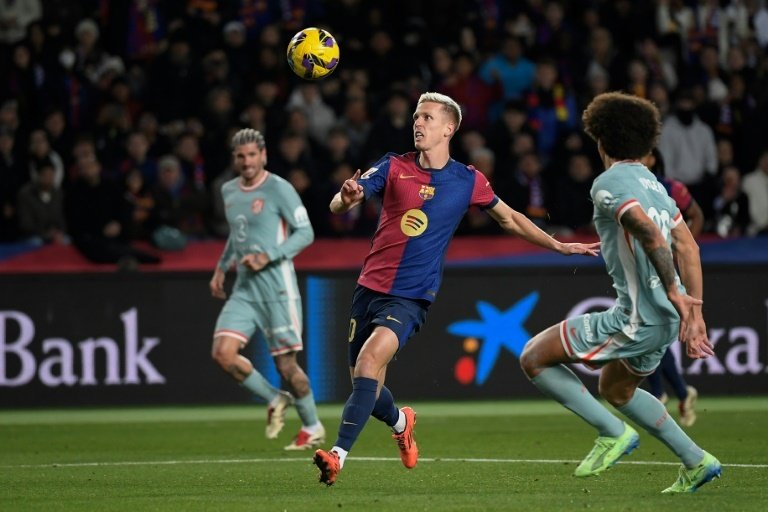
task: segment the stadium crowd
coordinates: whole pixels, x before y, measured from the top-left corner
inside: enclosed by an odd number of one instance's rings
[[[552,233],[590,233],[592,210],[588,190],[601,169],[596,151],[581,130],[581,111],[597,93],[619,89],[652,100],[664,114],[659,146],[668,176],[685,184],[705,212],[705,232],[725,238],[768,233],[768,8],[763,0],[530,0],[515,2],[500,0],[123,0],[0,0],[0,240],[74,244],[94,262],[114,259],[134,241],[144,240],[164,249],[181,248],[187,240],[227,235],[219,187],[232,176],[229,141],[235,130],[252,127],[266,134],[269,170],[291,181],[305,203],[318,237],[369,236],[375,229],[379,207],[372,202],[343,216],[330,215],[328,203],[343,181],[388,151],[403,153],[413,149],[411,116],[418,95],[431,89],[451,96],[463,107],[464,121],[452,144],[455,157],[480,169],[506,202]],[[336,37],[342,50],[339,70],[323,80],[308,83],[291,74],[284,53],[290,36],[305,26],[323,26]],[[470,211],[459,228],[459,234],[494,234],[499,226],[481,211]]]

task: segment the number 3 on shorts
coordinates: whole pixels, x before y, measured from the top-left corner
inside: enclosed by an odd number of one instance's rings
[[[352,342],[354,338],[356,329],[356,321],[353,317],[350,320],[350,325],[348,338],[348,342]]]

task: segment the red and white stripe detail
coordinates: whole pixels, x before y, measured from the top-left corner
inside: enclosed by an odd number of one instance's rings
[[[617,208],[615,216],[616,216],[616,221],[620,223],[620,220],[624,213],[634,206],[641,206],[637,200],[633,198],[628,200]]]
[[[248,343],[249,339],[250,338],[241,332],[228,329],[221,329],[214,332],[214,339],[221,337],[227,337],[234,338],[240,341],[243,345]]]

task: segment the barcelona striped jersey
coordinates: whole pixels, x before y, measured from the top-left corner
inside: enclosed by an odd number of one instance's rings
[[[499,200],[485,176],[474,168],[450,159],[442,169],[424,169],[418,163],[418,152],[400,155],[389,153],[373,165],[357,182],[363,187],[366,199],[377,195],[381,200],[382,205],[378,226],[358,280],[359,284],[375,291],[401,297],[434,301],[441,283],[445,255],[450,241],[463,216],[471,205],[486,209],[495,206]]]

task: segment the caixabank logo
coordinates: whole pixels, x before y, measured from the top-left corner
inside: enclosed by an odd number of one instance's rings
[[[539,293],[536,290],[506,309],[501,309],[487,301],[477,301],[476,308],[480,318],[462,320],[450,324],[447,329],[450,334],[464,337],[463,346],[465,354],[457,360],[454,369],[454,376],[460,384],[482,386],[491,374],[502,351],[507,350],[511,352],[518,358],[531,335],[526,329],[524,325],[539,300]]]
[[[530,330],[526,324],[540,301],[539,291],[532,291],[509,307],[502,307],[485,300],[477,300],[475,306],[477,317],[458,320],[448,324],[446,329],[449,334],[461,338],[462,353],[454,364],[453,372],[455,380],[463,385],[482,387],[497,368],[497,363],[502,353],[508,352],[519,358],[527,342],[540,330],[567,318],[608,309],[614,304],[615,298],[601,296],[585,298],[570,307],[561,318],[552,317],[549,324]],[[722,325],[727,320],[718,316],[714,322],[708,323],[708,337],[715,349],[715,355],[705,359],[691,360],[681,356],[680,343],[673,343],[672,348],[685,375],[736,376],[765,374],[768,369],[764,363],[767,350],[761,340],[758,326],[750,325],[732,325],[728,327]],[[573,368],[581,373],[595,375],[600,372],[576,363]],[[768,300],[765,305],[768,318]],[[739,319],[726,319],[733,323]]]
[[[167,380],[151,359],[152,352],[160,343],[160,339],[154,336],[144,337],[140,335],[138,310],[133,307],[119,315],[123,339],[106,336],[92,336],[78,341],[70,340],[62,336],[57,336],[40,339],[36,334],[35,320],[25,312],[14,310],[0,311],[0,387],[22,387],[36,381],[48,388],[60,387],[105,385],[110,386],[152,384],[164,384]]]

